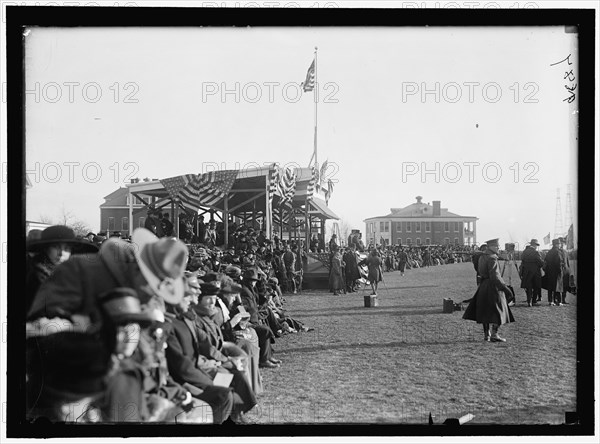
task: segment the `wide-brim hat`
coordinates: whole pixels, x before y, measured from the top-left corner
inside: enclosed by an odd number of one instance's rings
[[[175,238],[159,238],[145,228],[138,228],[133,232],[132,243],[136,245],[135,256],[141,272],[154,293],[164,299],[165,302],[175,305],[181,301],[185,292],[184,272],[186,268],[188,257],[188,249],[183,242]]]
[[[116,287],[100,295],[99,299],[104,309],[109,317],[115,325],[124,325],[136,323],[143,327],[150,325],[153,322],[158,320],[152,312],[146,312],[142,311],[140,301],[135,290],[128,287]]]
[[[219,294],[240,294],[243,288],[240,286],[234,283],[229,283],[221,288],[219,292]]]
[[[32,252],[38,252],[53,244],[66,244],[70,246],[73,253],[93,253],[98,252],[98,247],[93,243],[83,239],[77,239],[73,230],[67,226],[63,225],[54,225],[43,230],[39,239],[35,239],[28,242],[27,247],[27,251]]]
[[[251,267],[244,270],[243,275],[243,279],[259,281],[260,280],[257,269],[253,267]]]
[[[217,280],[213,280],[215,281],[204,282],[200,284],[201,293],[200,297],[209,296],[215,296],[219,294],[221,290],[221,282]]]
[[[530,244],[530,245],[539,246],[540,246],[540,245],[537,239],[531,239]]]

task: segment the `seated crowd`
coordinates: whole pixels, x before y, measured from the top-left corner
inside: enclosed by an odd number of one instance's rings
[[[114,235],[102,240],[91,232],[88,239],[79,239],[67,226],[52,226],[28,239],[26,297],[26,383],[27,417],[32,420],[98,422],[243,423],[245,414],[254,408],[263,389],[262,370],[280,368],[283,362],[275,357],[274,341],[282,335],[313,330],[291,316],[285,308],[284,293],[296,293],[302,284],[302,263],[307,260],[301,246],[274,238],[270,240],[252,227],[235,227],[230,238],[232,247],[224,252],[209,242],[187,244],[163,232],[138,228],[129,240]],[[209,222],[206,233],[213,228]]]

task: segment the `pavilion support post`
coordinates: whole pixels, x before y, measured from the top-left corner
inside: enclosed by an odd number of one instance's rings
[[[228,223],[229,219],[229,196],[227,193],[224,198],[223,222],[224,224],[224,246],[226,250],[228,247],[229,225]]]
[[[271,239],[272,213],[271,202],[270,198],[269,181],[265,179],[265,210],[263,214],[263,218],[265,234],[268,239]]]
[[[173,224],[175,213],[175,198],[171,199],[170,214],[170,220]]]
[[[309,210],[309,205],[307,197],[305,200],[305,252],[307,252],[308,254],[310,240],[311,224]]]
[[[133,228],[133,201],[134,197],[131,193],[131,189],[129,187],[128,190],[128,196],[129,206],[128,211],[129,221],[128,219],[129,236],[133,235],[132,234]]]
[[[180,213],[179,208],[179,200],[177,197],[175,200],[177,204],[176,206],[178,210],[176,216],[173,220],[173,222],[175,226],[175,232],[177,239],[180,239],[179,224]]]

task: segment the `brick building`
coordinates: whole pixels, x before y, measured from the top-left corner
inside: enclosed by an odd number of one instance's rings
[[[100,232],[107,232],[120,231],[123,236],[129,236],[129,196],[127,188],[121,187],[104,197],[105,201],[100,207]],[[138,227],[144,227],[146,216],[146,211],[138,211],[145,206],[135,195],[130,197],[134,199],[133,206],[134,210],[133,219],[133,225],[134,229]]]
[[[381,244],[383,239],[386,245],[439,245],[450,244],[469,245],[476,244],[476,225],[477,217],[469,216],[463,216],[450,212],[445,208],[441,208],[441,201],[432,201],[433,205],[422,202],[422,196],[416,196],[416,202],[403,208],[390,208],[391,213],[385,216],[368,218],[364,220],[366,227],[366,243]]]

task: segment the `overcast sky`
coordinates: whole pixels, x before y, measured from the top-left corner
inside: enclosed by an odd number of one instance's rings
[[[215,163],[226,169],[269,163],[307,166],[313,150],[314,94],[299,89],[318,46],[318,159],[330,161],[329,178],[337,181],[329,206],[353,228],[365,229],[363,219],[387,214],[391,208],[409,206],[419,194],[425,203],[437,200],[452,213],[478,217],[478,242],[499,236],[502,242],[520,242],[554,233],[557,187],[561,189],[562,215],[565,220],[567,184],[571,184],[573,218],[577,212],[576,119],[577,101],[568,103],[570,81],[564,74],[577,66],[576,34],[566,33],[563,27],[499,28],[402,28],[278,28],[30,29],[26,39],[26,161],[33,187],[27,192],[27,220],[39,220],[42,215],[57,218],[63,207],[98,230],[102,199],[132,177],[164,178],[180,174],[204,172]],[[569,61],[553,66],[571,54]]]

